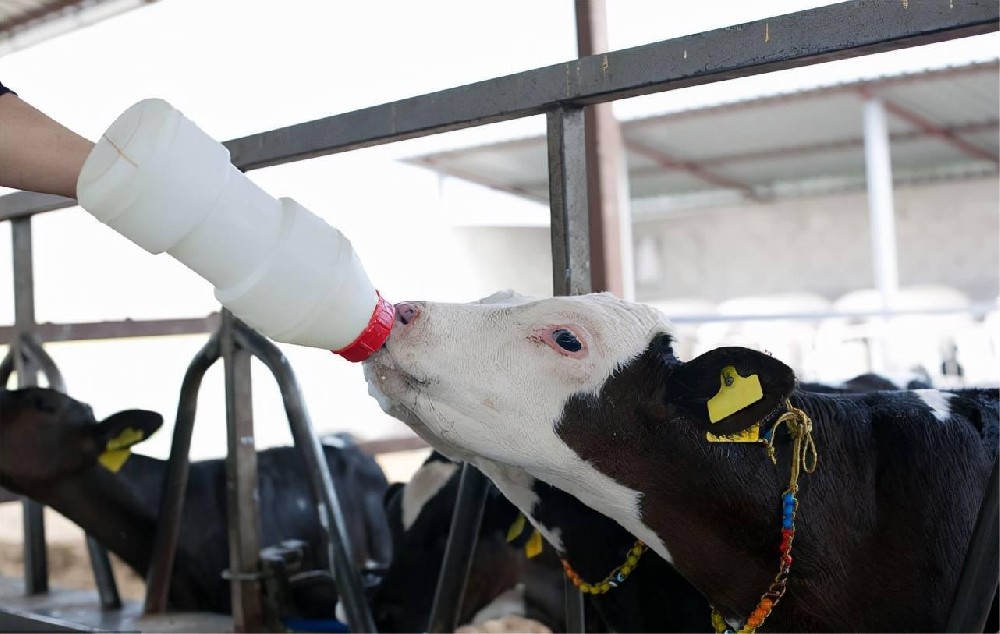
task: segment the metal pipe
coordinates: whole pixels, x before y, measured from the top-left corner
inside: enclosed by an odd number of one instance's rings
[[[1000,560],[1000,477],[1000,458],[995,458],[985,492],[965,557],[961,574],[944,632],[983,632],[994,597],[998,591]]]
[[[40,369],[45,378],[49,388],[62,393],[67,393],[64,378],[54,361],[44,348],[41,343],[33,333],[22,333],[19,342],[23,354],[30,358],[32,365]]]
[[[590,222],[585,120],[582,109],[557,109],[548,113],[547,128],[552,253],[553,259],[553,287],[555,295],[572,295],[588,293],[592,290]],[[564,599],[567,633],[584,632],[586,627],[582,594],[564,579]]]
[[[23,335],[31,332],[35,324],[33,263],[32,252],[32,227],[30,217],[11,220],[13,257],[15,324],[19,335],[14,341],[14,368],[18,376],[17,384],[19,388],[37,386],[37,367],[33,360],[23,349]],[[26,498],[23,502],[23,529],[24,591],[28,595],[45,593],[48,589],[48,569],[43,506]]]
[[[893,188],[888,126],[883,105],[878,99],[871,98],[865,101],[863,112],[866,168],[874,279],[881,298],[881,309],[887,312],[893,305],[899,287],[893,202]],[[872,341],[869,363],[871,371],[882,372],[885,366],[883,346],[880,341]],[[876,317],[872,325],[879,331],[886,327],[885,320]]]
[[[582,633],[586,631],[586,625],[584,601],[583,593],[576,588],[565,575],[563,579],[564,585],[564,604],[566,616],[565,621],[567,634],[573,634]]]
[[[238,320],[233,319],[233,334],[237,343],[259,359],[270,370],[278,385],[289,422],[295,446],[302,458],[314,497],[317,502],[320,524],[323,528],[327,543],[328,566],[336,581],[339,595],[344,604],[349,627],[354,632],[376,632],[375,625],[364,596],[363,585],[346,546],[349,540],[342,509],[326,459],[305,407],[297,380],[287,359],[273,343]]]
[[[468,577],[479,535],[489,481],[481,472],[469,463],[463,463],[455,506],[451,520],[449,535],[438,580],[427,631],[432,634],[454,632],[457,627]]]
[[[553,261],[553,287],[555,295],[572,295],[589,293],[591,288],[589,222],[584,118],[582,108],[560,108],[547,114],[547,126],[552,257]]]
[[[0,363],[0,389],[5,389],[14,371],[14,355],[15,346],[10,346]]]
[[[123,606],[107,550],[90,535],[86,535],[85,539],[100,603],[104,609],[117,609]],[[64,379],[57,365],[33,333],[22,333],[19,342],[22,352],[30,358],[33,364],[41,370],[50,388],[63,393],[67,393]]]
[[[251,391],[251,353],[241,345],[235,336],[236,318],[227,310],[223,310],[220,343],[224,367],[227,443],[226,470],[227,498],[227,529],[229,540],[229,564],[234,632],[260,631],[264,626],[263,599],[260,578],[259,544],[260,524],[257,484],[257,456],[254,436]]]
[[[220,334],[218,329],[197,353],[185,372],[179,396],[170,453],[161,489],[161,499],[158,517],[159,522],[146,579],[144,614],[164,613],[167,609],[171,578],[180,532],[189,468],[189,454],[197,408],[197,399],[203,378],[208,369],[220,358],[221,350],[219,342]]]
[[[99,598],[102,608],[106,610],[119,609],[123,606],[118,588],[107,550],[95,539],[87,534],[85,540]]]

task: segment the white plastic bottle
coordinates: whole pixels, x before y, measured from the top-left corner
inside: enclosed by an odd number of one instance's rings
[[[111,125],[89,155],[80,174],[77,191],[81,207],[152,254],[167,252],[211,283],[220,302],[253,328],[276,341],[329,349],[352,361],[362,361],[379,349],[388,336],[394,317],[394,307],[376,292],[349,241],[340,232],[290,198],[273,199],[232,165],[228,150],[163,100],[148,99],[131,106]]]

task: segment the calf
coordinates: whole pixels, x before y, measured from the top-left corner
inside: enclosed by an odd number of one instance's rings
[[[114,473],[97,461],[108,440],[126,427],[142,428],[146,436],[162,423],[160,416],[149,412],[122,412],[95,426],[89,407],[55,391],[36,389],[1,392],[3,417],[0,421],[0,485],[44,503],[74,521],[144,577],[148,571],[166,462],[134,454]],[[229,563],[227,532],[225,460],[208,460],[191,463],[170,599],[172,609],[230,611],[229,582],[221,578]],[[381,501],[388,484],[377,462],[338,437],[324,441],[323,450],[343,508],[355,565],[360,568],[374,564],[383,565],[391,558],[391,540]],[[318,568],[327,569],[324,536],[302,463],[293,447],[279,447],[258,452],[258,484],[262,547],[293,538],[305,541]],[[336,598],[332,584],[304,588],[310,601],[298,597],[296,605],[311,602],[309,616],[332,616]]]
[[[943,629],[988,473],[997,452],[997,393],[993,391],[927,391],[824,395],[795,392],[795,376],[786,365],[759,352],[737,348],[718,349],[684,364],[674,356],[669,325],[659,312],[602,294],[496,306],[411,303],[397,305],[397,321],[386,347],[366,363],[371,390],[381,404],[448,455],[482,465],[503,464],[554,485],[615,520],[678,569],[731,624],[749,618],[752,627],[770,613],[761,598],[776,576],[782,525],[795,527],[795,565],[785,599],[768,620],[768,628],[815,631]],[[778,502],[792,481],[791,451],[814,438],[820,458],[819,469],[802,479],[797,505]],[[795,445],[776,421],[791,406],[812,416],[812,434],[801,420]],[[708,442],[771,433],[779,467],[772,464],[759,442]],[[781,569],[788,574],[787,537]],[[756,376],[757,391],[731,387],[751,384]],[[785,592],[779,583],[770,600]],[[791,513],[782,520],[782,505]]]
[[[379,632],[416,632],[426,630],[443,560],[459,485],[460,465],[434,451],[408,482],[392,484],[385,498],[385,506],[392,537],[394,559],[371,597],[373,616]],[[507,542],[507,533],[519,516],[518,510],[490,487],[467,585],[459,615],[459,623],[469,623],[493,601],[518,584],[526,567],[526,558],[521,548],[523,541]]]

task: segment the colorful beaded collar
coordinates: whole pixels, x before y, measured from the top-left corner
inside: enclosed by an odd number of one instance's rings
[[[613,570],[602,581],[592,584],[585,582],[573,569],[566,559],[561,559],[562,564],[566,575],[577,589],[584,593],[596,595],[605,593],[624,582],[636,567],[641,556],[649,548],[638,538],[628,552],[625,561]]]
[[[783,423],[792,439],[791,473],[788,487],[782,495],[782,538],[779,550],[779,570],[773,581],[741,628],[737,630],[731,629],[718,611],[712,607],[712,622],[717,634],[753,634],[764,622],[786,592],[792,561],[791,553],[795,532],[794,522],[797,506],[798,479],[801,472],[811,473],[815,470],[817,462],[816,448],[812,436],[812,421],[804,411],[794,407],[787,398],[785,404],[786,411],[778,419],[772,428],[753,441],[764,445],[773,464],[777,464],[774,441],[778,429]]]

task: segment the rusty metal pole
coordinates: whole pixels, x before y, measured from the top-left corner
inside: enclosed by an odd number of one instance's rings
[[[239,632],[263,631],[264,619],[260,581],[259,542],[260,524],[257,489],[257,458],[253,426],[251,394],[251,354],[237,343],[233,334],[234,316],[226,309],[223,313],[220,343],[224,363],[227,435],[226,481],[227,485],[228,530],[230,559],[228,572],[230,577],[234,631]]]
[[[631,246],[631,225],[628,215],[627,194],[627,179],[623,178],[624,172],[624,147],[620,125],[614,117],[611,101],[584,107],[591,258],[592,287],[594,292],[608,291],[623,299],[632,299]],[[578,53],[580,57],[596,55],[608,52],[605,0],[575,0]],[[608,74],[614,70],[605,65],[602,70]]]

